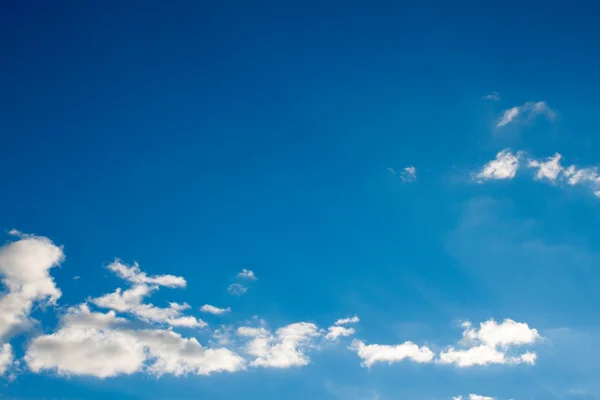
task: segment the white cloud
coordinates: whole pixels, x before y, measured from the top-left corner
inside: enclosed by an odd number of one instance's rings
[[[520,153],[512,154],[509,149],[504,149],[497,154],[495,159],[485,164],[481,172],[476,175],[476,178],[480,180],[499,179],[511,179],[515,177],[519,165]]]
[[[247,290],[247,288],[242,285],[235,283],[233,284],[231,284],[228,288],[228,292],[232,295],[236,296],[240,296],[244,294]]]
[[[121,261],[117,259],[107,267],[111,271],[121,278],[135,284],[142,284],[163,286],[172,288],[179,287],[186,287],[186,282],[184,278],[171,275],[165,275],[149,276],[144,272],[141,271],[137,262],[131,267],[124,265]]]
[[[529,160],[528,165],[531,168],[539,168],[535,176],[535,179],[540,180],[545,178],[552,182],[555,182],[559,175],[564,169],[560,164],[561,156],[558,152],[555,155],[547,158],[546,161],[541,162],[537,160]]]
[[[39,302],[45,305],[54,305],[62,293],[56,286],[54,281],[50,274],[50,270],[60,264],[64,259],[63,249],[54,245],[48,238],[31,235],[25,235],[13,229],[10,234],[20,239],[0,247],[0,276],[2,284],[6,287],[6,294],[0,298],[0,341],[11,334],[16,330],[23,328],[30,322],[29,317],[34,302]]]
[[[503,115],[497,123],[496,127],[502,127],[512,122],[520,113],[520,107],[516,106],[518,107],[513,107],[504,111]]]
[[[413,166],[408,166],[403,169],[403,171],[399,173],[399,177],[403,182],[408,183],[415,181],[417,177],[416,172],[416,168]]]
[[[339,325],[352,324],[360,322],[360,321],[359,317],[355,315],[354,317],[348,318],[338,319],[335,323],[335,325]]]
[[[252,270],[245,269],[241,269],[243,270],[236,276],[239,278],[250,280],[257,280],[257,278],[255,274]]]
[[[186,282],[183,278],[170,275],[148,276],[136,264],[130,268],[120,262],[115,262],[110,265],[109,269],[125,280],[133,283],[132,287],[124,291],[120,288],[111,293],[89,300],[98,307],[112,309],[121,312],[126,312],[136,316],[143,321],[161,323],[176,327],[194,327],[199,328],[207,326],[205,322],[192,316],[183,316],[182,311],[190,307],[186,304],[171,303],[165,308],[157,307],[151,304],[144,304],[142,300],[161,286],[172,287],[184,287]]]
[[[339,326],[335,325],[328,328],[328,333],[325,335],[325,339],[330,340],[335,340],[340,337],[342,336],[344,337],[353,335],[355,332],[354,328],[347,328],[343,326]]]
[[[500,96],[498,92],[494,91],[483,97],[483,99],[488,100],[498,101],[500,100]]]
[[[540,115],[544,115],[548,120],[552,120],[556,117],[556,113],[543,100],[538,102],[527,102],[520,106],[515,106],[504,111],[502,116],[498,121],[496,125],[499,128],[509,124],[517,120],[521,116],[525,117],[528,121],[533,119]]]
[[[207,304],[204,304],[200,309],[201,312],[207,313],[215,315],[222,315],[231,311],[230,307],[224,308],[219,308],[215,306]]]
[[[475,394],[469,394],[468,396],[468,400],[495,400],[495,398],[491,397],[483,396]],[[453,400],[463,400],[463,396],[455,396],[457,397],[453,397]]]
[[[499,325],[495,320],[491,319],[480,324],[479,329],[474,329],[469,322],[463,323],[463,338],[460,343],[464,347],[458,350],[451,346],[447,350],[440,352],[439,363],[444,364],[454,364],[460,367],[469,367],[477,365],[498,364],[518,364],[523,363],[534,364],[536,357],[535,353],[527,352],[520,355],[511,355],[513,348],[524,345],[531,345],[542,338],[536,329],[529,328],[528,324],[516,322],[510,319],[506,319]]]
[[[303,322],[288,325],[277,330],[274,335],[263,328],[254,328],[244,327],[238,328],[238,335],[244,336],[254,337],[246,346],[247,353],[255,357],[255,360],[250,363],[251,366],[258,367],[286,368],[304,366],[311,362],[304,350],[313,346],[313,339],[321,334],[315,324]]]
[[[0,347],[0,376],[4,375],[12,364],[13,359],[13,355],[12,348],[10,344],[5,344]]]
[[[354,340],[350,349],[357,352],[362,361],[361,366],[370,367],[379,362],[384,362],[390,364],[408,359],[418,363],[429,363],[433,361],[435,356],[432,350],[425,346],[419,346],[409,341],[396,345],[381,345],[377,344],[367,345],[362,341],[358,340]]]
[[[210,349],[204,347],[194,338],[184,338],[179,334],[170,330],[145,329],[135,330],[116,327],[122,322],[115,318],[112,312],[106,314],[90,312],[86,304],[69,309],[61,322],[61,328],[55,333],[38,337],[32,340],[25,355],[25,360],[29,368],[34,372],[53,370],[62,375],[84,375],[104,378],[144,371],[157,376],[168,374],[179,376],[189,374],[207,375],[214,372],[228,371],[233,372],[245,368],[245,362],[242,357],[225,348]]]

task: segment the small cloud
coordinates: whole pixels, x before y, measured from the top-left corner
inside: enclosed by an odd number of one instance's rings
[[[416,168],[413,166],[409,166],[404,168],[402,172],[399,173],[399,177],[403,182],[408,183],[413,182],[417,177],[416,172]]]
[[[347,328],[343,326],[335,325],[328,328],[328,332],[325,336],[326,341],[327,340],[335,340],[340,337],[342,336],[344,337],[353,335],[356,331],[352,328]]]
[[[247,288],[242,285],[235,283],[233,284],[231,284],[227,289],[230,294],[236,296],[242,296],[247,290]]]
[[[526,122],[531,120],[540,115],[544,115],[549,120],[555,119],[556,115],[555,111],[550,108],[545,101],[540,101],[538,102],[527,102],[520,106],[515,106],[504,111],[502,117],[497,121],[496,127],[499,128],[507,125],[515,121],[522,116],[526,118]]]
[[[237,277],[242,279],[251,280],[257,280],[257,278],[253,271],[252,270],[244,269],[239,273],[238,273]]]
[[[79,280],[82,278],[79,276],[75,276],[71,279],[75,280]]]
[[[386,169],[390,174],[395,175],[396,172],[395,171],[393,168],[386,168]]]
[[[551,181],[551,182],[555,182],[559,175],[564,169],[560,164],[561,157],[562,157],[559,153],[555,153],[555,155],[547,158],[546,161],[542,162],[535,160],[530,160],[527,165],[531,168],[539,168],[535,176],[535,180],[540,180],[545,178]]]
[[[354,317],[348,318],[338,319],[335,323],[335,325],[339,325],[352,324],[360,322],[360,321],[359,317],[355,315]]]
[[[495,159],[485,164],[483,168],[476,176],[477,180],[502,179],[511,179],[515,177],[517,169],[519,168],[520,153],[512,154],[509,149],[504,149],[497,154]]]
[[[208,304],[204,304],[200,309],[201,312],[207,313],[215,315],[222,315],[231,311],[230,307],[224,308],[219,308]]]
[[[500,100],[500,96],[498,92],[494,91],[484,96],[483,99],[487,100],[498,101]]]

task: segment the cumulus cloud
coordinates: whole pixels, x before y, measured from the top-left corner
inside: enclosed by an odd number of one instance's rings
[[[166,324],[176,327],[206,327],[207,323],[192,316],[186,316],[181,312],[191,307],[186,304],[170,303],[168,307],[163,308],[143,303],[144,299],[161,286],[172,287],[184,287],[186,283],[183,278],[170,275],[148,276],[135,264],[130,268],[119,261],[115,261],[108,268],[122,278],[132,283],[132,287],[124,291],[120,288],[111,293],[89,300],[98,307],[129,313],[144,321]]]
[[[360,322],[360,321],[359,317],[355,315],[355,316],[349,318],[345,318],[339,319],[335,322],[335,325],[339,325],[352,324]]]
[[[504,149],[497,154],[495,159],[485,164],[483,168],[475,177],[480,181],[492,179],[510,179],[514,178],[519,167],[519,161],[521,154],[519,153],[514,154],[508,149]]]
[[[13,355],[12,348],[10,344],[5,344],[0,347],[0,376],[4,375],[12,364],[13,359]]]
[[[403,169],[399,174],[400,179],[405,183],[409,183],[415,181],[417,177],[416,170],[417,169],[413,166],[408,166]]]
[[[362,361],[361,365],[369,368],[376,363],[385,363],[390,364],[402,361],[408,359],[418,363],[429,363],[433,361],[435,357],[434,352],[425,346],[419,346],[409,341],[396,345],[386,345],[374,344],[368,345],[360,340],[354,340],[350,349],[356,352]]]
[[[321,334],[315,324],[306,322],[301,322],[288,325],[279,329],[273,334],[265,328],[240,327],[237,331],[238,335],[253,338],[246,344],[245,351],[256,358],[249,365],[256,367],[287,368],[305,366],[311,361],[304,351],[314,345],[313,340]]]
[[[247,288],[245,286],[235,283],[233,284],[232,284],[228,287],[228,291],[231,295],[238,296],[242,296],[247,290]]]
[[[325,339],[330,340],[335,340],[340,337],[344,337],[353,335],[355,332],[354,328],[347,328],[343,326],[339,326],[335,325],[330,327],[329,326],[327,334],[325,335]]]
[[[61,291],[57,288],[53,279],[50,274],[50,270],[60,264],[65,258],[62,248],[55,245],[47,238],[33,235],[27,235],[14,230],[9,233],[19,239],[0,247],[0,279],[6,290],[4,296],[0,298],[0,343],[15,331],[26,327],[30,321],[29,317],[33,304],[37,302],[43,305],[54,305],[61,296]]]
[[[531,168],[537,168],[538,170],[534,178],[538,180],[547,179],[552,182],[555,182],[559,175],[564,169],[560,164],[561,156],[558,152],[553,156],[549,157],[544,161],[533,160],[529,160],[528,165]]]
[[[237,277],[240,278],[248,280],[257,280],[257,278],[255,274],[252,270],[245,269],[241,269],[243,270],[239,273],[238,273]]]
[[[231,311],[230,307],[224,308],[219,308],[215,306],[207,304],[204,304],[200,309],[201,312],[207,313],[215,315],[222,315]]]
[[[223,348],[212,349],[203,347],[195,338],[185,338],[172,330],[150,329],[136,330],[118,326],[122,322],[111,312],[105,314],[90,311],[88,305],[81,305],[70,309],[62,319],[60,329],[53,334],[40,336],[32,340],[27,350],[25,360],[29,368],[34,372],[53,370],[62,375],[83,375],[104,378],[131,374],[142,371],[158,376],[169,374],[178,376],[190,374],[205,375],[215,372],[227,371],[232,372],[245,368],[244,359],[230,350]]]
[[[499,364],[519,364],[524,363],[534,365],[537,354],[530,352],[515,355],[513,350],[519,346],[530,345],[542,339],[537,330],[531,328],[525,323],[519,323],[507,318],[499,325],[495,320],[491,319],[480,324],[479,329],[473,328],[470,322],[463,323],[463,338],[460,343],[461,348],[457,349],[452,346],[440,353],[439,358],[439,364],[454,364],[459,367],[469,367],[478,365]]]
[[[548,120],[552,120],[556,117],[556,113],[543,100],[538,102],[527,102],[520,106],[515,106],[504,111],[501,117],[496,124],[496,127],[500,128],[518,120],[522,117],[527,121],[529,121],[541,115],[545,116]]]

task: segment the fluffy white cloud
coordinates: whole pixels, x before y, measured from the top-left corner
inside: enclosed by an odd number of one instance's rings
[[[244,294],[247,290],[247,288],[242,285],[235,283],[233,284],[231,284],[228,288],[228,292],[232,295],[236,296],[240,296]]]
[[[343,326],[334,325],[334,326],[329,327],[328,330],[327,334],[325,335],[325,339],[330,340],[335,340],[340,337],[344,337],[353,335],[355,332],[354,328],[347,328]]]
[[[199,328],[207,326],[206,322],[191,316],[184,316],[181,311],[191,308],[186,304],[170,303],[169,307],[163,308],[143,303],[144,298],[157,290],[159,286],[176,287],[185,287],[185,279],[171,275],[149,276],[142,272],[137,264],[129,268],[120,262],[114,262],[108,268],[126,281],[133,282],[133,287],[124,291],[118,287],[114,292],[90,300],[95,306],[132,314],[144,321],[167,324],[174,327],[195,327]]]
[[[236,276],[239,278],[250,280],[257,280],[257,278],[255,274],[252,270],[245,269],[241,269],[243,270]]]
[[[250,363],[251,366],[258,367],[287,368],[307,365],[310,361],[308,357],[305,353],[305,350],[313,346],[313,339],[321,334],[315,324],[303,322],[288,325],[279,329],[273,334],[263,328],[240,327],[237,331],[238,335],[251,337],[253,338],[246,346],[247,353],[255,357],[255,360]]]
[[[528,120],[531,120],[540,115],[544,115],[547,119],[552,120],[556,117],[556,113],[543,101],[537,102],[527,102],[520,106],[515,106],[504,111],[502,116],[498,121],[496,125],[499,128],[509,124],[515,121],[522,116]]]
[[[558,152],[555,155],[546,159],[546,161],[529,160],[528,165],[531,168],[537,168],[538,170],[535,176],[535,179],[540,180],[545,178],[552,182],[555,182],[559,175],[564,169],[560,164],[561,156]]]
[[[476,176],[477,180],[502,179],[510,179],[514,178],[519,167],[520,153],[512,154],[509,149],[504,149],[497,154],[495,159],[485,164],[483,168]]]
[[[224,308],[219,308],[215,306],[207,304],[204,304],[200,309],[201,312],[207,313],[215,315],[222,315],[231,311],[230,307]]]
[[[186,282],[184,278],[171,275],[165,275],[149,276],[144,272],[141,271],[137,262],[132,266],[127,266],[117,259],[107,267],[111,271],[121,278],[135,284],[155,285],[169,287],[173,288],[178,287],[186,287]]]
[[[235,353],[225,348],[209,349],[204,347],[194,338],[185,338],[170,330],[145,329],[136,330],[117,327],[122,321],[114,316],[113,311],[105,314],[90,311],[86,304],[70,309],[62,320],[60,329],[55,333],[38,337],[32,340],[25,355],[25,361],[32,371],[54,370],[63,375],[85,375],[105,378],[120,375],[127,375],[142,371],[158,376],[166,374],[183,375],[191,373],[201,375],[225,371],[233,372],[245,368],[245,360]]]
[[[390,364],[408,359],[418,363],[429,363],[433,361],[435,356],[434,352],[425,346],[419,346],[409,341],[396,345],[381,345],[377,344],[367,345],[362,341],[358,340],[354,340],[350,349],[357,352],[362,361],[362,365],[366,367],[372,367],[375,363],[384,362]]]
[[[352,316],[354,317],[338,319],[335,323],[335,325],[339,325],[352,324],[360,322],[360,320],[358,316]]]
[[[491,397],[483,396],[475,394],[469,394],[468,396],[468,400],[495,400],[495,398]],[[453,397],[453,400],[463,400],[463,396],[456,396],[458,397]]]
[[[407,183],[412,182],[417,179],[416,168],[413,166],[408,166],[403,169],[399,174],[399,176],[402,181]]]
[[[0,347],[0,376],[4,375],[9,368],[12,364],[13,359],[13,355],[12,348],[10,344],[5,344]]]
[[[7,337],[14,331],[28,325],[29,317],[34,302],[40,302],[46,305],[54,305],[61,294],[50,274],[50,270],[60,264],[64,259],[64,254],[62,248],[54,245],[48,238],[31,235],[26,235],[14,230],[9,233],[19,239],[0,247],[0,276],[2,284],[6,287],[6,294],[0,298],[0,340]]]
[[[439,364],[454,364],[460,367],[469,367],[478,365],[497,364],[518,364],[523,363],[534,364],[536,359],[535,353],[527,352],[520,355],[512,355],[512,349],[519,346],[532,344],[541,339],[537,329],[529,328],[528,324],[516,322],[510,319],[506,319],[499,325],[495,320],[491,319],[480,324],[479,329],[473,328],[469,321],[463,324],[464,331],[461,344],[464,348],[458,349],[451,347],[441,352],[439,358]]]

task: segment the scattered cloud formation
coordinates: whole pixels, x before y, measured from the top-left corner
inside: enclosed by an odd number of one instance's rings
[[[543,100],[538,102],[527,102],[520,106],[515,106],[504,111],[501,117],[496,124],[496,128],[500,128],[523,118],[524,118],[526,122],[530,121],[541,115],[545,116],[548,120],[552,120],[556,117],[556,113]]]
[[[533,176],[534,180],[548,182],[552,184],[566,184],[570,186],[580,185],[588,188],[595,196],[600,197],[600,177],[597,167],[579,167],[575,165],[565,166],[561,165],[562,156],[559,152],[553,155],[544,159],[538,159],[534,157],[528,157],[526,166],[531,169],[536,170]],[[479,182],[495,179],[511,179],[515,177],[520,167],[520,159],[525,157],[524,152],[513,153],[508,149],[504,149],[497,154],[495,159],[485,164],[481,171],[473,176]]]
[[[207,313],[215,315],[222,315],[231,311],[230,307],[224,308],[220,308],[208,304],[204,304],[200,309],[201,312]]]
[[[111,293],[89,300],[95,305],[102,308],[106,308],[121,312],[129,313],[144,321],[165,324],[178,327],[201,328],[207,326],[205,322],[192,316],[183,316],[182,311],[190,308],[188,304],[169,303],[169,307],[162,308],[149,304],[143,303],[144,299],[161,286],[172,287],[185,287],[186,283],[184,278],[171,275],[148,276],[141,271],[137,263],[130,268],[117,260],[107,267],[121,278],[134,284],[131,288],[124,291],[120,288]]]
[[[258,367],[287,368],[304,366],[308,364],[310,360],[305,352],[308,348],[313,347],[313,340],[320,335],[319,329],[315,324],[306,322],[300,322],[288,325],[278,329],[274,334],[263,328],[240,327],[237,331],[238,335],[245,337],[252,337],[245,347],[246,352],[255,358],[249,366]]]
[[[55,245],[47,238],[31,235],[27,235],[13,229],[9,234],[19,239],[0,247],[0,280],[7,290],[0,299],[0,344],[12,334],[21,329],[25,329],[30,323],[29,315],[35,302],[45,306],[55,304],[62,294],[50,274],[50,270],[60,264],[65,258],[62,248]]]
[[[409,341],[396,345],[384,345],[374,344],[368,345],[360,340],[354,340],[350,349],[356,352],[362,361],[361,365],[369,368],[376,363],[385,363],[390,364],[408,359],[418,363],[428,363],[433,361],[435,357],[434,352],[425,346],[419,346]]]
[[[409,166],[405,168],[399,173],[399,177],[403,182],[408,183],[415,181],[417,177],[416,170],[417,169],[413,166]]]
[[[508,149],[504,149],[497,154],[495,159],[485,164],[482,170],[475,176],[477,180],[481,181],[493,179],[498,180],[510,179],[514,178],[519,167],[519,160],[522,154],[518,153],[514,154]]]
[[[247,291],[246,287],[240,284],[234,283],[229,286],[227,290],[231,295],[238,296],[242,296]]]
[[[483,396],[475,394],[470,394],[466,397],[461,396],[453,397],[453,400],[478,400],[495,400],[495,398],[491,397]]]
[[[483,99],[487,100],[498,101],[500,100],[500,96],[498,92],[494,91],[484,96]]]
[[[536,329],[529,328],[528,324],[516,322],[510,319],[506,319],[500,324],[492,319],[480,324],[479,329],[473,328],[470,322],[463,323],[463,338],[459,344],[463,347],[457,350],[452,346],[439,354],[439,364],[454,364],[459,367],[469,367],[478,365],[497,364],[517,364],[524,363],[533,365],[537,357],[536,354],[528,351],[520,354],[514,354],[513,350],[519,346],[530,345],[541,339],[541,337]]]
[[[241,269],[243,270],[236,276],[239,278],[249,280],[257,280],[257,278],[255,274],[252,270],[245,269]]]

